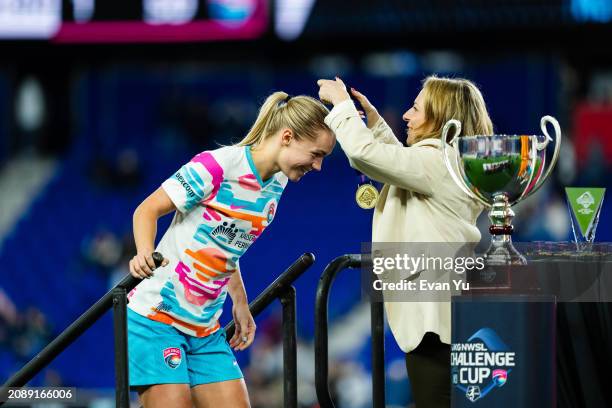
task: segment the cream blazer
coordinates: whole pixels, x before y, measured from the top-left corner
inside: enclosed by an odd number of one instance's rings
[[[425,139],[407,148],[400,143],[384,120],[380,119],[371,130],[367,128],[350,99],[335,106],[325,119],[326,124],[335,132],[338,141],[348,158],[352,167],[384,185],[374,211],[372,233],[372,242],[480,242],[481,234],[475,225],[478,216],[484,207],[469,197],[454,183],[444,163],[440,139]],[[438,333],[442,342],[451,344],[451,315],[449,302],[384,302],[389,325],[400,348],[406,353],[416,348],[426,332]]]

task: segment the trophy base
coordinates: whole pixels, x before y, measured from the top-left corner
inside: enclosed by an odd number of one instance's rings
[[[491,243],[484,255],[486,265],[527,265],[527,260],[514,246],[511,239],[511,235],[492,235]]]
[[[574,242],[576,249],[577,253],[584,253],[584,254],[593,252],[593,242],[591,241],[585,241],[575,240]]]

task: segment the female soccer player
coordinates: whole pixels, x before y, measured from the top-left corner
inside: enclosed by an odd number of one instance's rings
[[[182,167],[139,205],[134,214],[133,227],[137,253],[129,263],[131,275],[145,279],[129,295],[128,336],[130,386],[137,389],[144,408],[165,407],[250,407],[243,376],[230,348],[243,351],[253,343],[255,330],[240,272],[239,259],[272,221],[288,179],[297,183],[310,170],[320,171],[324,157],[332,151],[335,144],[335,136],[323,121],[329,110],[317,100],[306,96],[289,97],[285,92],[275,92],[266,99],[249,133],[239,144],[200,153]],[[232,300],[236,330],[228,345],[218,320],[228,292]],[[175,210],[174,219],[158,245],[154,245],[158,218]],[[155,250],[166,256],[161,267],[155,270],[151,255]]]

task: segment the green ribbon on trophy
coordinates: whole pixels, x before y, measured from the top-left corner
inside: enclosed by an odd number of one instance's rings
[[[568,202],[572,228],[576,244],[579,250],[587,249],[594,240],[605,193],[605,188],[585,187],[568,187],[565,189]]]

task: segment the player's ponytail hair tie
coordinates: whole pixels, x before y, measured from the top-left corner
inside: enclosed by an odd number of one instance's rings
[[[288,94],[285,98],[280,101],[279,101],[277,106],[280,108],[287,105],[287,104],[292,97],[292,96]]]

